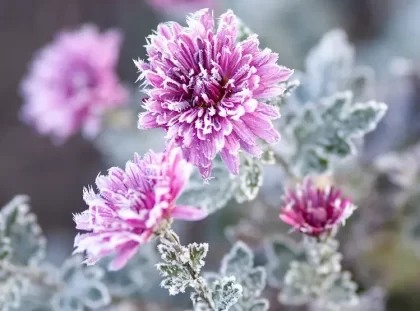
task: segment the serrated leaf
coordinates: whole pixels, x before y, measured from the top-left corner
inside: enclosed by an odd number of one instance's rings
[[[261,162],[255,159],[245,157],[245,158],[240,168],[240,175],[236,178],[237,188],[235,194],[235,198],[238,203],[242,203],[246,201],[250,201],[256,198],[258,194],[260,188],[262,184],[263,178]]]
[[[308,54],[305,65],[307,78],[304,85],[307,94],[311,99],[323,97],[342,90],[352,73],[354,65],[354,49],[350,44],[344,31],[340,29],[336,29],[330,31],[324,35],[320,41]]]
[[[320,154],[314,150],[309,150],[305,153],[300,155],[302,158],[295,158],[294,161],[296,166],[299,170],[302,175],[307,175],[311,173],[320,173],[325,172],[328,168],[330,162],[328,158]]]
[[[248,292],[253,294],[249,295],[246,296],[253,296],[255,297],[260,296],[266,285],[266,272],[264,268],[262,267],[256,267],[249,272],[247,277],[243,279],[242,283],[241,284]]]
[[[27,196],[19,195],[1,209],[0,214],[3,224],[3,242],[6,237],[7,239],[7,246],[2,247],[1,250],[4,257],[7,250],[9,259],[16,264],[25,266],[38,263],[45,257],[46,241],[41,229],[37,222],[36,216],[30,212],[30,208],[28,204],[29,199]]]
[[[242,289],[242,294],[237,303],[232,308],[235,310],[247,311],[252,309],[251,308],[255,302],[260,300],[259,298],[266,285],[266,270],[262,267],[254,267],[254,256],[251,250],[245,243],[239,241],[233,246],[227,255],[223,258],[220,270],[221,277],[235,277],[237,283],[241,285]]]
[[[253,265],[253,255],[251,251],[247,245],[239,240],[232,248],[227,255],[223,258],[220,271],[222,275],[228,276],[229,275],[237,276],[244,272],[248,271]]]
[[[89,287],[85,289],[83,298],[82,299],[85,306],[92,309],[98,309],[108,305],[111,301],[111,297],[108,290],[104,284],[100,282],[93,282],[89,284]]]
[[[265,251],[267,258],[268,264],[267,262],[268,281],[270,285],[277,288],[281,288],[283,284],[285,276],[290,267],[290,263],[296,260],[301,260],[304,255],[302,250],[292,241],[282,236],[278,236],[268,239],[265,243]]]
[[[212,299],[215,305],[215,309],[219,311],[227,311],[233,305],[237,302],[242,294],[242,289],[241,285],[237,284],[234,277],[224,277],[219,281],[215,281],[214,288],[212,292]]]
[[[58,277],[61,284],[66,284],[55,293],[51,299],[52,304],[56,310],[73,311],[73,310],[82,311],[89,309],[97,309],[106,307],[111,301],[109,292],[102,280],[105,272],[98,266],[86,266],[82,264],[83,260],[82,256],[77,255],[69,258],[63,263]]]
[[[190,263],[194,270],[199,271],[201,270],[205,263],[204,260],[207,254],[208,250],[208,244],[206,243],[199,243],[201,244],[195,243],[193,243],[188,245],[189,252],[190,256]]]
[[[317,45],[310,51],[306,60],[306,72],[300,74],[299,78],[301,85],[286,101],[282,108],[283,141],[288,145],[284,152],[283,156],[291,165],[291,171],[300,177],[310,174],[318,174],[326,172],[337,159],[346,157],[354,153],[352,139],[360,137],[373,130],[383,116],[386,109],[386,105],[369,102],[353,105],[354,99],[365,100],[369,83],[372,79],[373,74],[367,68],[354,68],[354,49],[350,44],[344,31],[338,29],[326,33]]]
[[[373,130],[384,115],[386,110],[386,105],[381,103],[372,102],[352,104],[352,98],[349,92],[338,93],[331,97],[324,99],[322,105],[317,105],[306,110],[301,116],[296,118],[289,132],[293,133],[293,140],[296,145],[294,153],[291,158],[294,165],[297,169],[299,175],[302,176],[312,173],[323,173],[328,169],[332,158],[343,158],[353,153],[353,139],[362,136],[368,132]]]
[[[197,169],[196,168],[190,178],[188,186],[184,190],[178,201],[182,204],[195,206],[206,211],[206,212],[210,214],[224,207],[232,197],[237,186],[235,179],[229,172],[219,157],[217,157],[213,162],[212,176],[208,183],[205,183]]]
[[[23,297],[27,294],[30,287],[30,280],[25,277],[21,275],[10,274],[1,272],[0,275],[0,304],[1,310],[10,310],[21,307],[22,303]]]
[[[379,121],[384,115],[387,109],[386,105],[382,103],[379,103],[372,101],[363,104],[360,103],[353,106],[347,117],[343,119],[341,134],[345,137],[352,137],[361,136],[368,132],[372,131],[376,126]]]

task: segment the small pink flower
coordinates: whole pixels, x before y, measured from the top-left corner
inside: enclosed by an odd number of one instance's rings
[[[91,232],[77,235],[75,239],[75,253],[87,252],[86,264],[92,265],[104,256],[116,253],[116,257],[110,265],[110,270],[117,270],[123,267],[132,256],[136,253],[139,246],[145,243],[171,218],[191,220],[200,220],[206,216],[205,212],[189,206],[175,205],[175,201],[188,181],[191,171],[191,165],[184,160],[180,149],[170,145],[164,153],[156,153],[150,152],[142,159],[136,154],[133,161],[127,162],[125,170],[118,168],[111,168],[107,176],[97,176],[96,183],[99,193],[95,193],[93,189],[84,189],[84,200],[90,208],[81,213],[73,215],[77,229]]]
[[[316,237],[326,232],[330,231],[335,227],[343,223],[352,214],[356,207],[352,204],[350,200],[341,196],[341,192],[333,187],[328,187],[324,189],[315,188],[311,180],[307,179],[300,185],[298,185],[296,189],[292,191],[288,190],[283,199],[283,205],[281,209],[280,219],[305,234]]]
[[[160,127],[167,131],[167,137],[181,147],[185,158],[199,168],[203,178],[208,179],[211,174],[213,158],[219,153],[230,172],[236,175],[239,171],[239,151],[243,150],[258,158],[262,152],[258,140],[261,139],[269,143],[276,143],[280,137],[278,132],[273,127],[271,120],[280,117],[278,110],[263,101],[282,94],[285,90],[279,83],[288,80],[293,71],[276,64],[278,55],[267,49],[261,50],[256,34],[243,41],[237,43],[238,31],[238,21],[232,10],[223,14],[216,30],[212,12],[208,9],[204,9],[191,15],[187,20],[188,27],[183,27],[176,23],[159,24],[156,34],[151,35],[147,46],[148,62],[139,60],[136,64],[141,73],[140,77],[151,88],[146,91],[148,96],[143,105],[147,111],[139,116],[139,128],[144,129]]]
[[[115,71],[117,66],[122,37],[118,31],[111,30],[101,34],[95,26],[86,25],[77,30],[60,33],[53,42],[42,49],[37,53],[31,65],[29,73],[24,79],[21,86],[21,93],[25,101],[21,111],[21,118],[27,123],[33,125],[40,134],[52,136],[57,143],[61,143],[81,129],[86,136],[90,137],[98,133],[102,114],[108,109],[125,104],[128,97],[127,91],[120,83]]]
[[[165,12],[189,12],[204,8],[214,8],[216,0],[148,0],[149,4],[157,10],[161,10]]]

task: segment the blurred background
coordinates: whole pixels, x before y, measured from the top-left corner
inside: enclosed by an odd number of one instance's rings
[[[118,69],[121,80],[128,85],[136,88],[137,71],[131,59],[144,58],[145,37],[162,21],[171,20],[184,21],[184,14],[165,12],[153,7],[145,0],[0,0],[0,101],[1,105],[0,122],[0,203],[7,203],[15,194],[24,193],[31,197],[32,206],[49,241],[49,253],[52,260],[59,262],[71,252],[75,231],[71,214],[86,209],[82,197],[82,187],[92,183],[100,170],[104,172],[108,165],[92,142],[76,135],[60,146],[54,145],[48,137],[37,135],[33,129],[19,121],[18,112],[23,102],[18,91],[19,83],[27,71],[34,52],[53,40],[55,33],[63,29],[76,27],[87,22],[97,24],[101,29],[118,28],[125,34]],[[317,43],[325,32],[335,28],[343,28],[356,49],[357,64],[368,65],[374,69],[376,80],[373,98],[386,102],[389,106],[387,117],[373,134],[368,137],[362,159],[367,163],[386,152],[416,145],[420,128],[420,71],[418,66],[420,56],[420,0],[218,0],[217,14],[230,7],[260,37],[262,46],[268,46],[279,54],[279,62],[287,67],[303,70],[305,57],[311,47]],[[420,310],[420,305],[413,294],[420,292],[420,270],[416,264],[408,273],[411,277],[409,283],[399,279],[408,274],[401,265],[393,265],[393,261],[399,260],[397,256],[380,263],[375,258],[372,265],[381,265],[379,269],[389,269],[390,274],[399,274],[397,287],[389,302],[389,310]],[[208,240],[200,227],[190,226],[188,236]],[[139,150],[148,150],[153,131],[140,143]],[[349,262],[348,266],[358,274],[356,264]],[[231,215],[224,215],[224,221],[229,223]],[[377,213],[393,213],[386,208]],[[219,214],[214,220],[221,227]],[[216,266],[220,256],[212,254],[215,258]],[[376,212],[372,212],[371,217],[376,218]],[[364,274],[359,272],[361,281]]]

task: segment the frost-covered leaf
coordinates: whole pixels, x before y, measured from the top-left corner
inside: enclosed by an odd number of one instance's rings
[[[306,98],[313,99],[328,96],[338,91],[342,91],[352,74],[354,67],[354,61],[355,51],[348,41],[346,33],[340,29],[335,29],[325,34],[318,44],[308,54],[305,65],[306,71],[305,79],[301,91],[305,91]]]
[[[265,244],[265,250],[267,259],[267,263],[268,281],[270,285],[277,288],[281,288],[283,284],[284,278],[289,268],[291,262],[297,260],[303,259],[304,255],[302,251],[297,244],[283,236],[275,236],[275,237],[268,239]]]
[[[94,309],[99,310],[108,305],[111,301],[111,297],[108,290],[102,280],[105,272],[98,266],[86,266],[82,264],[83,260],[82,256],[77,255],[66,260],[61,267],[58,281],[65,285],[60,290],[55,293],[51,299],[51,303],[54,309],[54,310],[73,311],[81,311]]]
[[[192,243],[186,247],[164,242],[158,245],[158,250],[161,256],[162,261],[156,265],[157,270],[158,270],[163,278],[161,283],[161,287],[165,288],[169,291],[170,295],[174,295],[185,292],[188,287],[196,288],[198,283],[204,281],[199,275],[201,268],[204,264],[204,260],[208,250],[208,244],[204,243],[202,244]]]
[[[203,266],[204,266],[205,262],[204,260],[207,254],[208,250],[208,244],[206,243],[199,243],[201,244],[195,243],[193,243],[188,245],[189,252],[190,258],[189,262],[191,266],[195,271],[199,272]]]
[[[113,296],[120,297],[131,297],[138,298],[142,294],[146,293],[151,287],[158,283],[158,274],[156,270],[152,268],[158,261],[158,257],[155,250],[156,246],[154,243],[149,243],[141,247],[137,253],[127,264],[123,269],[116,271],[106,271],[103,281]],[[98,264],[105,269],[113,258],[111,257],[101,261]]]
[[[237,178],[236,182],[238,186],[235,192],[235,198],[238,203],[242,203],[246,201],[250,201],[256,198],[257,195],[262,184],[263,178],[261,160],[245,157],[241,164],[239,176]],[[267,158],[271,155],[267,154]],[[265,152],[269,154],[269,151]]]
[[[214,303],[215,310],[222,311],[227,311],[233,305],[238,301],[242,294],[242,286],[237,283],[234,277],[224,277],[212,284],[212,299]]]
[[[20,307],[23,299],[28,292],[31,285],[31,281],[27,274],[31,267],[35,268],[45,256],[45,247],[46,241],[37,222],[35,215],[30,213],[29,200],[27,196],[20,195],[15,198],[0,210],[0,302],[1,310],[12,310]]]
[[[232,248],[227,255],[223,258],[221,266],[220,273],[225,276],[231,276],[231,275],[236,277],[242,275],[240,274],[248,272],[253,266],[253,256],[252,252],[246,244],[240,241],[239,240]]]
[[[266,270],[262,267],[254,267],[254,257],[252,252],[246,244],[240,241],[239,240],[231,249],[227,255],[223,259],[221,265],[219,278],[228,277],[234,277],[236,281],[242,288],[242,294],[238,301],[232,308],[232,310],[237,310],[246,311],[255,309],[256,310],[263,305],[269,305],[267,300],[259,298],[266,285]],[[216,275],[212,274],[213,284],[216,277]]]
[[[302,176],[313,173],[318,174],[327,171],[331,166],[334,159],[346,157],[354,151],[353,144],[353,138],[359,138],[373,130],[384,114],[386,107],[383,103],[370,102],[353,104],[354,100],[365,101],[369,91],[373,75],[370,69],[363,67],[355,67],[354,56],[354,49],[349,42],[345,33],[340,29],[329,31],[314,48],[310,51],[306,60],[305,72],[295,74],[301,82],[300,86],[288,97],[283,98],[282,117],[280,121],[283,131],[283,144],[282,155],[292,167],[292,171],[297,175]]]
[[[382,103],[372,102],[352,104],[352,96],[350,92],[336,94],[332,97],[324,99],[321,105],[311,107],[304,111],[301,116],[296,118],[291,131],[295,147],[291,160],[299,175],[303,176],[312,173],[321,173],[328,169],[331,159],[345,157],[351,154],[353,150],[353,145],[352,140],[361,136],[373,130],[384,115],[387,109],[386,105]]]
[[[309,303],[318,310],[331,311],[340,310],[343,308],[354,306],[358,301],[358,297],[356,293],[357,285],[352,281],[349,272],[342,272],[341,261],[342,256],[338,251],[338,241],[332,238],[321,240],[305,236],[302,244],[305,251],[305,260],[291,262],[290,267],[285,276],[281,292],[278,299],[284,304],[294,305],[298,304]]]
[[[30,280],[22,275],[17,274],[13,274],[6,272],[0,270],[0,310],[8,311],[13,309],[20,308],[22,305],[23,296],[27,294],[30,287]]]
[[[210,214],[224,207],[232,197],[237,186],[235,182],[235,177],[232,176],[226,168],[226,167],[218,156],[213,162],[212,178],[206,184],[197,169],[195,169],[191,177],[188,185],[180,197],[179,202],[186,205],[190,205],[198,207],[206,211]]]
[[[45,257],[46,241],[38,224],[36,216],[30,212],[30,208],[28,204],[29,198],[23,195],[19,195],[0,210],[0,218],[2,219],[3,227],[2,234],[3,238],[2,243],[7,243],[8,247],[4,244],[1,249],[2,257],[3,257],[7,251],[10,262],[12,260],[14,264],[24,266],[38,263]],[[6,238],[7,242],[3,239]]]

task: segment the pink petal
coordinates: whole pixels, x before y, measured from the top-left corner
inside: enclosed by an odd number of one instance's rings
[[[225,148],[224,147],[220,153],[222,159],[225,163],[227,167],[232,174],[237,175],[239,174],[239,161],[240,163],[239,155],[237,154],[231,154],[228,149]]]
[[[134,243],[129,243],[129,245],[126,245],[124,248],[120,250],[112,262],[109,264],[108,269],[111,271],[115,271],[119,270],[124,267],[127,263],[137,252],[139,245],[140,244]]]
[[[192,221],[201,220],[207,217],[208,214],[204,211],[200,209],[190,206],[180,205],[178,205],[173,209],[171,214],[173,218]]]

